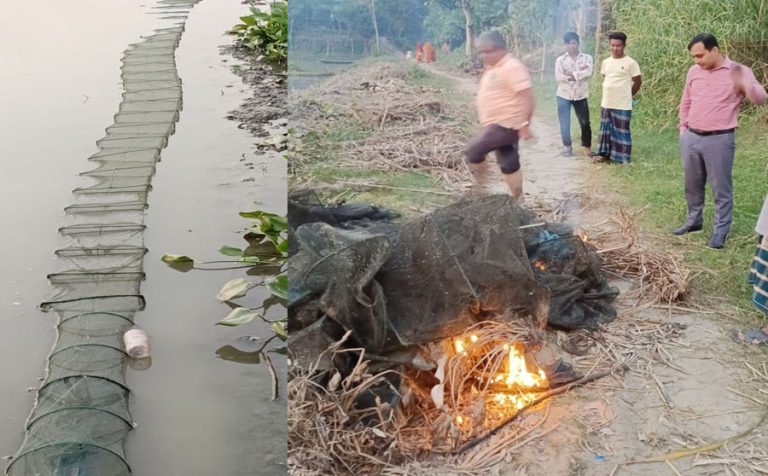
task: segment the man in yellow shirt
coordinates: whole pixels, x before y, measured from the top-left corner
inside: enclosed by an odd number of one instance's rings
[[[626,42],[626,34],[619,32],[612,32],[608,35],[612,56],[602,61],[601,72],[605,77],[603,84],[603,92],[601,104],[601,121],[598,139],[598,150],[595,156],[595,162],[608,161],[625,164],[629,163],[631,159],[631,142],[630,123],[633,104],[633,98],[639,90],[641,85],[641,74],[638,62],[623,53]]]
[[[476,47],[485,67],[480,83],[477,96],[478,116],[483,129],[470,143],[465,151],[470,171],[477,182],[482,183],[485,157],[489,153],[495,151],[498,164],[512,196],[517,199],[522,199],[522,175],[518,147],[519,139],[527,139],[531,137],[529,126],[533,111],[534,101],[531,78],[527,69],[520,61],[510,56],[507,52],[505,39],[497,32],[486,32],[479,36]]]

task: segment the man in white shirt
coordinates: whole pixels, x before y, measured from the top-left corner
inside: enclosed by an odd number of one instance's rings
[[[573,107],[581,129],[581,143],[586,157],[591,156],[591,131],[588,102],[589,82],[593,72],[593,57],[580,51],[579,35],[574,32],[569,32],[564,35],[564,41],[567,51],[556,59],[555,68],[555,77],[557,84],[557,105],[561,136],[564,149],[561,155],[567,157],[572,155],[572,148],[570,128],[571,121],[571,107]]]
[[[595,161],[610,161],[615,163],[628,164],[631,159],[631,142],[630,123],[634,97],[641,87],[641,73],[638,63],[624,53],[627,35],[620,32],[612,32],[608,34],[612,56],[602,61],[601,72],[605,77],[603,84],[603,92],[601,104],[601,121],[598,139],[598,151],[595,157]]]

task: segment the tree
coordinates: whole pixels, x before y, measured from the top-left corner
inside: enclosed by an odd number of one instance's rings
[[[451,28],[459,20],[462,25],[462,34],[465,46],[465,53],[468,57],[473,54],[475,33],[503,25],[508,19],[507,9],[509,0],[430,0],[427,4],[427,18],[425,23],[432,34],[443,33],[447,32],[439,26],[444,22]],[[452,37],[451,40],[459,40],[461,37]]]
[[[371,18],[373,24],[375,35],[375,39],[376,55],[380,55],[381,51],[378,24],[376,17],[376,13],[375,0],[369,0],[369,7]]]

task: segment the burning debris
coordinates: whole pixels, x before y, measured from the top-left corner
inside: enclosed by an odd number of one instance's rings
[[[337,455],[349,471],[362,471],[372,456],[393,463],[425,453],[450,453],[519,414],[524,409],[581,378],[563,361],[538,362],[535,353],[544,343],[543,329],[549,325],[562,329],[598,329],[598,324],[616,317],[611,304],[619,292],[603,278],[597,251],[568,226],[544,223],[506,196],[492,196],[453,204],[402,225],[371,219],[384,213],[370,209],[352,225],[327,220],[328,210],[317,209],[319,219],[313,221],[308,205],[289,200],[289,221],[297,245],[289,261],[289,347],[292,356],[290,414],[290,448],[300,448],[310,435],[305,419],[314,419],[314,429],[342,424],[322,419],[342,417],[346,432],[352,431],[367,442],[354,438],[346,443],[360,446],[361,466],[349,467],[351,454]],[[321,410],[312,398],[331,399],[336,403]],[[309,407],[320,412],[320,417],[308,414]],[[296,463],[300,451],[291,452]],[[348,396],[338,400],[339,391]]]

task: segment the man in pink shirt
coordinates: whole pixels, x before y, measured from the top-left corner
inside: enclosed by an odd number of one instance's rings
[[[523,201],[523,182],[518,147],[519,139],[527,139],[532,136],[528,126],[533,113],[534,101],[531,78],[527,69],[520,61],[510,56],[507,52],[505,40],[499,32],[485,32],[479,37],[476,45],[478,54],[482,58],[485,68],[478,90],[477,99],[478,116],[483,129],[469,144],[465,152],[470,171],[477,182],[482,183],[484,176],[484,163],[486,155],[495,151],[497,160],[505,181],[513,198]]]
[[[756,79],[750,68],[732,61],[720,52],[716,38],[706,32],[693,37],[687,47],[696,64],[689,69],[679,110],[680,147],[685,180],[685,194],[687,205],[687,219],[684,225],[672,231],[675,236],[703,230],[703,211],[705,200],[705,185],[708,180],[713,191],[715,214],[712,235],[707,245],[711,249],[723,249],[732,221],[733,210],[732,171],[735,149],[734,131],[738,126],[737,116],[744,98],[755,104],[764,104],[768,99],[765,89]]]

